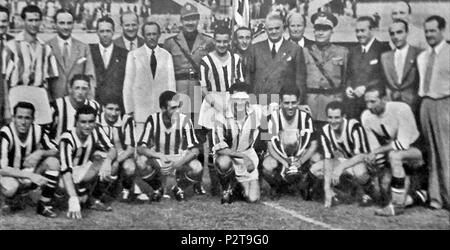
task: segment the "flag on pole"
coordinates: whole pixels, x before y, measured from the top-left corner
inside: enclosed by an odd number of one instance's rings
[[[249,1],[247,0],[233,0],[233,11],[235,23],[238,27],[246,26],[244,27],[250,27],[250,16]]]

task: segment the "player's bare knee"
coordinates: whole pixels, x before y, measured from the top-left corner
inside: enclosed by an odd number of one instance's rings
[[[370,177],[370,176],[365,165],[366,164],[359,164],[353,167],[353,172],[354,176],[358,181],[359,183],[364,184],[368,182]]]
[[[57,171],[60,171],[60,165],[59,160],[55,157],[49,157],[44,160],[45,168],[47,170]]]
[[[266,157],[263,162],[262,165],[262,170],[264,174],[269,174],[269,175],[273,173],[273,171],[277,168],[278,164],[277,160],[276,160],[272,157]]]
[[[222,156],[217,157],[215,161],[215,164],[220,171],[226,171],[230,169],[232,165],[232,161],[230,157],[222,155]]]
[[[123,162],[122,167],[126,176],[130,176],[134,175],[136,170],[136,166],[135,162],[131,159],[128,159]]]
[[[193,175],[197,175],[201,173],[203,169],[202,164],[197,160],[193,160],[188,163],[189,168],[189,173]]]
[[[19,187],[19,181],[14,178],[8,177],[4,177],[0,179],[0,183],[1,191],[4,196],[9,198],[14,196],[16,193]]]

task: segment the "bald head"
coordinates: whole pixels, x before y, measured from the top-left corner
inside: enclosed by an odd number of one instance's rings
[[[393,20],[398,19],[400,19],[408,22],[410,18],[411,11],[411,7],[410,6],[407,2],[403,1],[396,2],[391,12],[391,17]]]

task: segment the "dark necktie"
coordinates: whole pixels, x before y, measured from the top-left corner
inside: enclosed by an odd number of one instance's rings
[[[274,59],[276,55],[276,51],[275,44],[274,42],[271,52],[272,59]]]
[[[152,48],[152,53],[150,63],[151,70],[152,72],[153,78],[155,78],[155,75],[157,66],[157,62],[155,54],[155,52]]]

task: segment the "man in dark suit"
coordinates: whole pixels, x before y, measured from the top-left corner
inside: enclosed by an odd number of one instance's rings
[[[414,114],[418,114],[418,94],[419,76],[416,59],[422,49],[409,45],[407,42],[409,28],[407,22],[397,18],[389,27],[389,32],[392,42],[396,46],[394,50],[386,52],[381,55],[381,63],[384,71],[386,82],[387,96],[390,101],[398,101],[407,103],[411,108]]]
[[[306,20],[305,16],[297,12],[291,12],[288,16],[286,20],[289,33],[290,36],[289,39],[303,48],[309,48],[315,42],[305,37],[304,38],[304,33],[306,26],[307,21]]]
[[[375,27],[375,22],[371,17],[365,16],[357,18],[356,29],[356,34],[359,44],[352,48],[349,54],[346,95],[347,99],[345,100],[348,110],[349,117],[359,119],[362,112],[365,108],[364,97],[365,90],[368,86],[380,84],[383,80],[382,67],[381,68],[380,58],[382,53],[390,49],[388,44],[385,44],[375,39],[373,31]]]
[[[108,98],[120,100],[120,106],[123,114],[124,109],[123,108],[122,93],[127,57],[128,52],[126,49],[115,46],[112,42],[112,37],[114,33],[114,21],[109,17],[106,16],[99,19],[97,23],[97,34],[99,38],[99,44],[90,44],[90,49],[94,64],[97,83],[97,89],[95,98],[100,104],[105,105]]]
[[[283,39],[284,28],[282,18],[277,14],[269,14],[266,19],[265,29],[269,39],[256,43],[250,47],[246,70],[246,82],[250,83],[252,88],[252,93],[258,96],[260,103],[264,100],[271,102],[279,102],[278,95],[282,86],[287,83],[292,82],[301,90],[301,102],[305,103],[306,71],[305,59],[302,48],[290,41]],[[267,95],[265,98],[261,95]]]
[[[121,15],[120,19],[122,28],[122,36],[118,37],[119,38],[114,39],[113,43],[117,46],[131,51],[144,45],[144,39],[138,36],[139,24],[139,19],[136,13],[132,12],[126,12]]]

